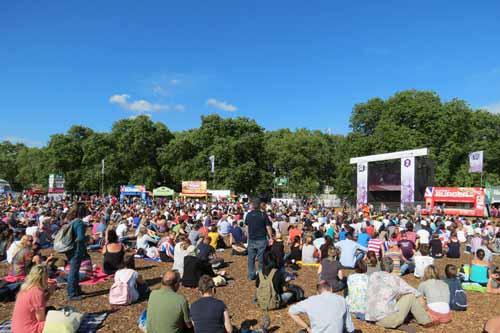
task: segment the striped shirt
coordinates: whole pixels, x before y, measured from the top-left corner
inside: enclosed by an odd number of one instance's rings
[[[368,251],[372,251],[376,253],[378,259],[380,257],[381,249],[383,248],[384,244],[384,242],[380,239],[370,239],[368,243]]]

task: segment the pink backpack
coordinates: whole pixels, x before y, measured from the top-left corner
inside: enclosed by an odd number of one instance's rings
[[[122,277],[119,273],[118,276],[115,272],[115,280],[113,284],[110,289],[109,297],[109,301],[111,305],[128,305],[132,303],[132,294],[130,291],[128,283],[132,277],[132,276],[135,271],[131,269],[126,269],[126,273]]]

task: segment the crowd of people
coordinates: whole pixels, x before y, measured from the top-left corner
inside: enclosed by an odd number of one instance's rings
[[[227,201],[211,202],[193,199],[159,200],[146,204],[138,199],[120,202],[114,197],[78,197],[57,201],[44,197],[24,195],[16,198],[9,196],[0,198],[0,260],[4,260],[9,268],[0,288],[1,300],[14,295],[15,303],[12,319],[12,332],[42,332],[48,309],[47,303],[54,290],[66,286],[68,302],[75,304],[86,297],[80,286],[81,282],[91,279],[98,269],[115,280],[109,291],[109,302],[114,305],[123,305],[148,300],[143,327],[150,333],[163,332],[179,332],[192,328],[197,332],[232,332],[234,327],[225,304],[216,297],[216,289],[235,279],[223,269],[227,265],[219,253],[223,248],[235,256],[246,256],[247,264],[246,278],[255,282],[254,304],[265,312],[287,307],[289,315],[299,329],[309,332],[354,332],[353,317],[386,328],[415,332],[414,322],[424,328],[453,321],[453,311],[465,311],[468,307],[466,290],[479,290],[500,295],[500,271],[493,263],[494,256],[500,253],[500,224],[492,220],[445,216],[424,216],[325,208],[310,202],[284,203],[271,203],[256,198],[248,202]],[[162,276],[161,288],[151,291],[145,280],[135,269],[135,261],[139,258],[172,264],[171,268]],[[303,288],[293,283],[301,269],[309,265],[317,269],[316,295],[305,298]],[[178,291],[181,285],[187,288],[198,288],[201,298],[190,305]],[[447,264],[444,270],[438,269],[441,258],[459,259],[467,255],[467,264]],[[241,327],[242,332],[266,331],[270,324],[267,315],[260,330]],[[403,277],[409,274],[420,280],[417,289],[410,286]],[[91,259],[100,256],[100,268]],[[485,327],[494,327],[497,322],[493,321]]]

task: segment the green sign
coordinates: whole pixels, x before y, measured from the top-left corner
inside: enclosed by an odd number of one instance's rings
[[[163,186],[164,187],[160,187],[153,190],[153,196],[165,196],[163,197],[169,196],[173,196],[174,194],[174,190]]]
[[[496,203],[500,203],[500,187],[487,187],[486,190],[487,201],[491,204]]]
[[[287,186],[288,184],[288,178],[284,177],[276,177],[274,180],[275,185],[278,186]]]

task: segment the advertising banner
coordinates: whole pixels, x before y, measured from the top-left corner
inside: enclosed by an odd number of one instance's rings
[[[64,186],[65,182],[64,177],[63,175],[50,174],[49,176],[49,180],[48,193],[64,193]]]
[[[401,159],[401,208],[403,211],[407,207],[412,207],[414,202],[415,184],[415,157],[407,157]]]
[[[368,162],[358,162],[357,165],[357,205],[360,206],[366,204],[367,204],[368,198]]]
[[[206,196],[207,194],[207,182],[205,181],[182,181],[182,195],[189,196]]]
[[[146,192],[146,188],[145,185],[121,185],[120,188],[120,192],[123,193],[141,193]]]
[[[482,217],[485,213],[486,194],[483,188],[475,187],[427,187],[425,195],[425,199],[426,203],[425,214],[443,213],[449,215],[474,216]]]
[[[439,202],[474,202],[477,195],[485,194],[481,188],[463,187],[427,187],[425,196],[426,198],[430,197]]]
[[[477,151],[469,154],[469,172],[472,173],[482,173],[483,171],[483,151]]]
[[[174,194],[174,190],[164,186],[156,188],[153,191],[153,196],[161,196],[166,197],[175,195]]]
[[[210,190],[210,189],[206,192],[212,196],[212,198],[219,199],[226,199],[231,197],[231,191],[229,190]]]

